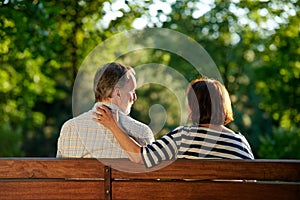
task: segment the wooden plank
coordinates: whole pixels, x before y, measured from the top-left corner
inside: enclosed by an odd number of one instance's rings
[[[252,199],[270,199],[274,200],[281,199],[298,200],[299,198],[300,185],[298,184],[255,183],[223,182],[163,182],[137,181],[133,182],[129,181],[115,181],[112,185],[113,194],[112,198],[116,200],[119,199],[141,199],[145,200],[162,199],[166,200],[167,199],[229,199],[233,200],[235,199],[239,200],[241,199],[245,200]]]
[[[156,171],[167,166],[172,163],[174,162],[172,161],[167,161],[163,162],[159,165],[155,167],[151,168],[147,168],[142,164],[137,164],[132,162],[128,159],[99,159],[103,164],[108,166],[115,170],[117,170],[121,172],[121,173],[123,172],[131,174],[134,173],[140,173]]]
[[[48,158],[44,159],[40,158],[4,158],[0,158],[0,179],[3,178],[104,178],[104,165],[96,159],[64,159]]]
[[[130,162],[125,160],[111,160],[110,164],[113,168],[118,165],[118,169],[112,169],[112,179],[126,179],[130,178],[137,179],[156,179],[160,178],[181,179],[197,179],[201,180],[224,179],[265,180],[299,181],[300,181],[300,160],[191,160],[179,159],[171,164],[164,162],[163,167],[159,166],[152,169],[145,169],[145,167]],[[135,173],[126,171],[127,169],[136,170]]]
[[[29,200],[36,199],[104,199],[104,181],[0,181],[0,199],[14,199],[18,200],[23,199],[31,199]]]

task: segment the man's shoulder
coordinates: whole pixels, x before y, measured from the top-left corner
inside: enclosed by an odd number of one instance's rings
[[[69,119],[67,121],[66,120],[62,126],[63,127],[75,126],[75,125],[79,123],[87,120],[91,120],[92,119],[92,115],[91,115],[90,111],[83,113],[79,115]]]
[[[137,120],[132,117],[121,113],[120,115],[119,113],[119,120],[121,124],[132,126],[135,126],[146,129],[150,129],[148,125],[144,124],[144,123]]]

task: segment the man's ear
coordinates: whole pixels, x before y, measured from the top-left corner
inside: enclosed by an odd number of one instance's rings
[[[120,97],[120,88],[116,87],[113,91],[112,95],[113,99],[115,97]]]

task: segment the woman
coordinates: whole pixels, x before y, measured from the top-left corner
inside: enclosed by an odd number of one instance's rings
[[[111,130],[122,147],[128,154],[131,161],[138,163],[143,163],[147,167],[152,167],[164,160],[170,160],[178,158],[199,159],[204,158],[237,159],[254,159],[250,146],[245,138],[242,134],[235,132],[224,126],[233,120],[233,117],[230,98],[226,88],[217,80],[206,78],[201,78],[195,80],[190,83],[187,92],[189,117],[194,125],[188,126],[181,126],[172,131],[149,145],[142,147],[129,137],[120,127],[107,107],[98,108],[98,113],[93,113],[97,117],[96,121]]]

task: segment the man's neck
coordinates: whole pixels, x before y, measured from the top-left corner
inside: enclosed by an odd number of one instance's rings
[[[120,110],[120,108],[115,104],[111,101],[109,100],[103,100],[101,101],[97,101],[97,104],[102,104],[107,106],[112,109]]]

